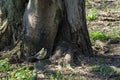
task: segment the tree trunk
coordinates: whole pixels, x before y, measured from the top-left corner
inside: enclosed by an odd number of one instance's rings
[[[65,54],[69,54],[70,56],[70,58],[76,58],[78,59],[81,54],[88,55],[92,55],[92,51],[91,44],[89,37],[87,28],[85,14],[86,16],[85,9],[85,0],[29,0],[28,4],[23,17],[23,26],[22,30],[20,34],[22,35],[22,41],[24,41],[24,53],[26,53],[30,56],[35,54],[42,48],[48,49],[47,50],[47,54],[46,58],[49,57],[52,59],[56,58],[58,56],[62,56],[66,57],[67,55]],[[21,23],[21,17],[24,10],[26,1],[24,0],[16,0],[18,1],[14,1],[14,2],[14,4],[19,3],[19,6],[17,6],[17,5],[10,10],[8,9],[9,14],[14,12],[17,16],[17,19],[15,16],[11,15],[10,19],[12,24],[10,24],[14,27],[18,26],[19,25],[18,24],[14,24],[18,21],[19,24]],[[4,0],[1,1],[4,1],[1,3],[5,5]],[[12,2],[14,0],[6,0]],[[13,38],[12,37],[12,41],[15,39]],[[11,27],[10,29],[15,29]],[[1,17],[0,17],[2,20],[3,21],[2,17]],[[16,28],[18,31],[18,27]],[[18,35],[17,37],[16,39],[18,39]],[[51,54],[52,55],[54,56],[51,57]],[[5,14],[4,12],[2,15]],[[21,6],[25,5],[24,6],[24,7]],[[6,18],[5,16],[4,20]],[[10,34],[13,35],[13,34],[14,33]],[[21,12],[16,12],[19,11]],[[1,38],[1,33],[0,36]]]
[[[62,6],[61,9],[63,10],[61,10],[63,14],[62,13],[62,18],[59,25],[58,33],[56,39],[57,46],[56,44],[55,49],[55,56],[54,54],[53,59],[55,59],[61,56],[62,55],[64,55],[64,61],[71,60],[69,59],[65,59],[70,57],[66,57],[66,54],[72,56],[69,58],[73,59],[77,59],[77,61],[75,60],[76,63],[81,57],[81,55],[84,55],[89,56],[93,55],[92,51],[91,44],[87,28],[86,21],[85,4],[85,0],[63,0],[65,1],[61,1],[60,5]]]
[[[49,57],[52,51],[54,43],[55,38],[57,33],[58,27],[58,21],[59,23],[57,16],[59,13],[56,11],[59,9],[55,0],[46,0],[48,1],[42,0],[29,0],[29,2],[27,6],[27,8],[24,15],[24,19],[25,35],[25,42],[26,46],[29,50],[28,53],[32,54],[36,53],[42,48],[43,48],[47,49]]]
[[[71,0],[65,0],[63,3],[65,7],[64,8],[64,13],[65,11],[64,16],[64,18],[62,22],[62,24],[60,28],[62,28],[61,32],[62,31],[60,34],[62,38],[63,39],[67,41],[71,41],[70,42],[75,44],[75,46],[76,44],[82,54],[89,55],[91,55],[92,54],[91,43],[90,41],[88,32],[86,23],[86,19],[85,15],[86,17],[85,8],[85,1],[83,0],[79,1],[81,0],[73,0],[75,1]]]
[[[0,51],[3,51],[3,52],[0,52],[6,57],[10,57],[10,55],[15,54],[21,54],[20,48],[20,44],[19,46],[16,46],[18,40],[20,40],[20,38],[21,34],[20,36],[22,29],[22,22],[21,24],[23,15],[25,9],[25,5],[27,1],[25,0],[0,0]],[[8,52],[6,52],[4,53],[5,50],[6,51]]]
[[[20,33],[20,29],[22,28],[21,25],[22,16],[24,11],[25,5],[25,0],[16,0],[18,1],[14,0],[1,0],[0,3],[0,50],[4,49],[6,46],[10,46],[10,45],[15,43],[15,41],[20,37],[18,36]]]

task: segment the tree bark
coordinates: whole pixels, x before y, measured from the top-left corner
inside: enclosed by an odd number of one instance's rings
[[[19,37],[20,31],[22,27],[21,28],[21,24],[22,16],[24,11],[25,5],[25,0],[16,0],[18,1],[14,0],[1,0],[0,3],[0,51],[5,49],[7,45],[8,46],[15,44],[15,43]]]
[[[85,14],[86,16],[85,9],[85,1],[83,0],[82,1],[76,0],[74,1],[70,0],[66,0],[64,1],[65,7],[64,12],[66,11],[65,15],[64,13],[65,16],[63,20],[63,25],[61,26],[63,26],[65,22],[65,24],[68,24],[63,27],[62,28],[65,28],[65,26],[69,26],[67,28],[68,31],[66,33],[65,29],[63,29],[62,33],[64,34],[68,34],[66,35],[65,35],[62,37],[68,39],[68,40],[73,42],[74,43],[78,45],[79,48],[80,46],[82,50],[82,48],[86,49],[81,51],[86,51],[82,53],[89,55],[88,53],[92,54],[90,53],[92,52],[90,47],[91,45],[90,40],[88,34],[87,26],[86,23],[86,19]],[[65,20],[67,21],[64,21]]]
[[[15,34],[18,34],[17,31],[18,30],[20,33],[19,35],[22,35],[22,39],[20,40],[24,41],[24,52],[22,53],[26,53],[30,56],[35,54],[42,48],[44,48],[48,50],[46,58],[47,57],[51,57],[52,54],[53,56],[52,58],[59,56],[65,56],[63,57],[69,56],[65,54],[69,54],[71,57],[68,58],[79,58],[79,56],[83,54],[86,55],[92,55],[92,51],[91,44],[89,37],[87,28],[85,14],[86,16],[85,9],[85,0],[29,0],[26,9],[25,9],[25,5],[26,1],[24,0],[16,0],[18,1],[14,1],[15,6],[9,8],[13,10],[11,11],[7,6],[6,8],[8,12],[8,14],[12,13],[9,18],[7,17],[3,18],[5,19],[7,18],[10,22],[8,23],[12,23],[11,26],[15,27],[13,28],[12,27],[9,29],[14,29],[19,23],[21,26],[22,19],[21,21],[21,17],[23,14],[24,11],[23,21],[23,28],[20,28],[23,30],[19,31],[19,28],[20,27],[15,28],[17,29],[16,31],[14,31],[10,32],[10,33],[12,37],[14,33],[15,32]],[[16,40],[18,39],[18,35],[17,38],[13,39],[15,38],[13,36],[12,40]],[[6,1],[12,1],[7,3],[13,3],[13,0],[8,0]],[[4,4],[5,6],[4,0],[2,0],[2,4]],[[0,18],[3,20],[0,13]],[[17,18],[14,16],[15,15],[17,15]],[[2,13],[2,15],[4,14],[6,13]],[[1,24],[3,25],[2,21]],[[11,38],[9,38],[10,40],[12,39]],[[19,5],[16,4],[19,3]],[[10,41],[9,43],[11,43],[11,41]],[[14,12],[15,14],[13,15]],[[0,36],[1,38],[1,33]]]
[[[70,57],[78,60],[79,59],[81,55],[91,56],[93,55],[92,51],[91,44],[88,31],[87,28],[86,21],[85,4],[85,0],[63,0],[65,1],[61,1],[61,5],[65,7],[62,7],[62,19],[59,25],[58,34],[57,33],[56,43],[59,43],[54,47],[56,47],[55,50],[55,54],[57,54],[52,57],[54,58],[60,56],[62,55],[60,54],[64,54],[65,57],[65,54],[68,54],[73,57]]]
[[[48,55],[49,57],[52,51],[54,43],[55,38],[57,33],[58,27],[58,23],[59,21],[57,15],[60,14],[56,11],[59,9],[57,4],[55,0],[46,0],[48,1],[42,0],[29,0],[29,2],[27,6],[27,8],[24,15],[24,22],[23,22],[25,29],[25,42],[26,46],[29,50],[28,51],[29,54],[34,54],[38,52],[41,48],[46,48],[48,52],[47,51]]]
[[[25,8],[26,2],[28,1],[24,0],[0,0],[0,51],[4,51],[2,52],[1,52],[0,56],[5,57],[3,58],[8,57],[13,57],[12,55],[16,55],[14,57],[17,56],[16,58],[20,58],[22,57],[21,53],[22,54],[21,50],[20,46],[21,48],[21,42],[18,42],[18,40],[20,40],[21,33],[22,29],[22,19]]]

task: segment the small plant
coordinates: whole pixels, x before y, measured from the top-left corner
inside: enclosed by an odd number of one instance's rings
[[[32,70],[31,72],[29,69],[29,67],[28,67],[25,69],[20,68],[19,64],[17,68],[18,69],[14,69],[14,64],[9,64],[9,61],[8,63],[9,59],[8,58],[1,60],[0,61],[0,71],[6,75],[0,79],[1,80],[32,80],[33,76]]]
[[[61,75],[60,71],[57,71],[55,75],[50,75],[50,80],[65,80],[64,76],[62,75]]]
[[[13,66],[9,64],[8,60],[9,60],[7,57],[6,59],[0,60],[0,71],[5,72],[13,69]]]
[[[97,18],[96,13],[97,15],[97,10],[94,8],[93,8],[88,12],[87,16],[87,20],[93,21],[91,20],[96,20]]]
[[[120,28],[114,28],[109,34],[108,32],[108,36],[112,39],[120,38]]]
[[[55,79],[53,75],[50,75],[50,80],[55,80]]]
[[[103,41],[104,40],[108,39],[109,37],[105,34],[99,31],[93,31],[95,32],[90,32],[89,34],[91,41],[94,41],[98,39]]]
[[[88,3],[88,0],[86,0],[85,4],[88,5],[89,1]]]
[[[107,74],[111,73],[113,70],[111,67],[104,65],[94,65],[96,66],[92,66],[92,71],[99,72],[106,75]]]
[[[25,70],[20,68],[17,70],[11,72],[13,73],[8,73],[9,76],[7,77],[11,80],[31,80],[33,78],[33,74],[32,71],[29,70],[29,67],[25,69]]]

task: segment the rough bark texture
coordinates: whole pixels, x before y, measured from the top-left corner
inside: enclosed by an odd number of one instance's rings
[[[85,14],[86,16],[85,9],[85,0],[73,0],[75,1],[71,0],[65,0],[65,5],[67,12],[67,18],[70,26],[71,32],[71,39],[73,43],[77,44],[77,45],[79,48],[81,53],[87,55],[91,55],[92,53],[91,45],[90,40],[88,34],[89,36],[86,23],[86,19]]]
[[[71,62],[71,59],[76,58],[74,57],[79,58],[79,55],[83,54],[86,55],[91,55],[92,53],[91,43],[89,37],[86,22],[85,15],[85,0],[29,0],[28,3],[27,8],[25,9],[25,5],[26,1],[24,0],[7,0],[7,2],[3,2],[6,0],[2,0],[0,3],[2,7],[8,2],[8,4],[12,5],[13,3],[13,6],[6,6],[5,9],[0,9],[2,13],[0,16],[1,21],[0,25],[9,25],[8,23],[10,23],[10,26],[13,26],[11,27],[4,27],[4,28],[1,26],[0,29],[0,37],[1,39],[2,32],[8,28],[11,31],[9,37],[12,36],[12,40],[13,42],[17,40],[18,39],[18,35],[15,38],[14,33],[16,36],[16,34],[22,35],[22,39],[24,42],[24,52],[22,53],[26,53],[30,55],[29,56],[33,55],[38,52],[41,48],[46,48],[48,51],[47,57],[49,57],[54,53],[53,57],[51,57],[51,61],[52,60],[59,56],[60,57],[64,57],[63,60],[64,61]],[[20,34],[16,31],[18,30],[22,20],[21,17],[23,17],[23,25],[22,34],[21,32]],[[24,17],[23,14],[24,8],[25,10]],[[0,43],[0,47],[2,44],[3,43]],[[11,40],[11,38],[7,38],[10,40]],[[6,22],[5,20],[7,18]],[[11,42],[12,41],[8,42],[11,43]],[[6,12],[7,9],[7,14]],[[6,14],[8,15],[3,15]],[[4,21],[4,24],[3,23],[3,21]],[[16,17],[17,15],[17,19]],[[68,61],[67,59],[68,57]]]
[[[57,13],[58,7],[55,0],[29,0],[29,3],[28,3],[26,11],[24,15],[24,19],[25,35],[25,42],[26,46],[31,50],[27,53],[33,54],[37,52],[42,48],[46,48],[48,51],[48,53],[49,57],[52,50],[54,43],[55,38],[57,33],[58,25],[58,11]]]
[[[0,50],[6,49],[6,46],[9,46],[15,44],[15,43],[19,37],[21,27],[21,23],[22,17],[24,10],[25,6],[24,2],[25,4],[25,0],[16,0],[18,1],[14,0],[0,0]]]
[[[82,54],[84,55],[88,55],[88,56],[92,55],[92,51],[91,44],[89,37],[88,31],[87,28],[85,14],[86,16],[85,9],[85,1],[83,0],[65,0],[63,1],[61,0],[61,3],[60,4],[65,7],[63,7],[61,8],[63,12],[62,12],[63,14],[61,22],[60,21],[58,32],[56,41],[58,41],[55,43],[59,43],[54,47],[56,47],[55,50],[55,55],[51,58],[54,58],[60,56],[61,56],[61,53],[64,57],[64,60],[63,61],[67,60],[66,59],[66,55],[68,55],[72,56],[71,59],[75,58],[79,59]],[[69,58],[68,60],[70,60]]]
[[[25,5],[27,1],[25,0],[0,0],[0,51],[7,51],[5,52],[1,52],[0,57],[2,54],[2,57],[16,57],[17,60],[21,58],[22,57],[21,53],[22,55],[21,48],[21,42],[19,42],[21,34],[22,28],[22,19],[25,8]]]

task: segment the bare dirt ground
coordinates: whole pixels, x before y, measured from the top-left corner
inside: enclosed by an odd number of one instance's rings
[[[111,40],[104,42],[98,41],[101,43],[97,43],[97,47],[95,46],[93,46],[96,52],[95,53],[100,56],[91,57],[87,57],[81,56],[80,59],[81,62],[80,65],[74,66],[71,67],[73,68],[68,67],[66,68],[59,65],[52,64],[44,66],[42,70],[45,70],[37,74],[37,77],[41,80],[49,80],[50,76],[48,75],[53,75],[52,78],[54,78],[56,80],[120,80],[120,38],[117,39],[113,40]],[[114,36],[113,31],[113,30],[117,31],[117,34],[120,35],[120,1],[118,0],[97,0],[91,1],[93,0],[88,0],[86,12],[88,13],[91,8],[95,7],[97,10],[97,19],[92,21],[87,21],[89,32],[94,31],[100,31],[106,33],[104,34],[109,34]],[[107,43],[107,44],[104,43],[108,42]],[[59,73],[57,72],[60,71]],[[58,76],[57,78],[55,77]]]
[[[97,10],[97,19],[94,21],[89,21],[87,22],[88,26],[89,32],[94,31],[100,31],[106,34],[114,36],[119,35],[120,37],[120,1],[118,0],[103,0],[105,1],[101,0],[94,0],[94,2],[90,1],[88,5],[87,6],[87,11],[88,11],[93,7],[95,7]],[[114,40],[112,41],[111,39],[110,43],[108,40],[109,44],[105,45],[107,46],[109,50],[105,55],[120,55],[120,38]]]

